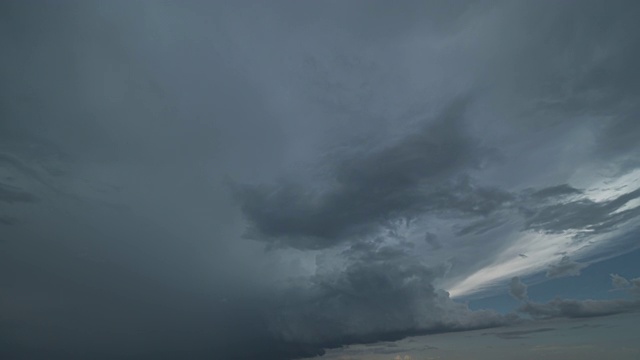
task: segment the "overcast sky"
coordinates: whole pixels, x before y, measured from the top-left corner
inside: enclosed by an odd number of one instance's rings
[[[629,1],[89,1],[1,1],[0,7],[0,357],[15,359],[292,359],[322,354],[326,349],[354,343],[396,340],[413,335],[512,325],[524,319],[597,316],[640,310],[640,267],[636,265],[640,218],[640,3]],[[536,285],[550,297],[530,297]],[[510,298],[515,305],[505,310],[499,296]],[[575,293],[565,293],[572,283],[585,284]],[[468,304],[481,299],[484,311]]]

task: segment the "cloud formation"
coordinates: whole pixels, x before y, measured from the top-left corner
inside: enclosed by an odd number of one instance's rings
[[[547,303],[541,303],[527,302],[517,309],[518,311],[530,315],[535,318],[555,318],[559,317],[572,318],[578,318],[604,316],[630,312],[640,311],[640,300],[625,300],[621,299],[615,300],[584,300],[562,299],[554,299]]]
[[[24,191],[19,188],[8,185],[0,184],[0,201],[5,202],[10,204],[15,203],[30,203],[36,201],[36,197],[32,194]]]
[[[625,289],[629,287],[631,285],[629,281],[625,278],[619,275],[615,274],[610,274],[613,287],[616,290]]]
[[[277,307],[269,321],[271,330],[288,342],[315,344],[326,347],[343,345],[352,342],[370,342],[396,339],[400,337],[424,333],[454,331],[498,326],[511,323],[514,319],[491,311],[471,311],[464,305],[452,301],[445,292],[436,289],[432,284],[442,270],[429,268],[414,259],[402,257],[385,260],[374,260],[370,258],[353,261],[338,273],[332,272],[316,275],[307,286],[301,285],[285,293],[277,301]]]
[[[556,298],[546,303],[540,303],[529,301],[526,297],[527,285],[514,278],[510,287],[510,292],[512,296],[516,297],[513,293],[514,285],[516,290],[526,295],[518,298],[524,302],[518,309],[519,312],[530,315],[534,318],[582,318],[603,316],[640,311],[640,299],[636,299],[586,300],[564,299]],[[623,289],[627,290],[634,296],[640,296],[638,289],[639,279],[635,279],[630,282],[618,275],[612,274],[611,278],[614,289]]]
[[[513,277],[511,280],[509,290],[509,294],[513,297],[518,300],[524,301],[528,299],[527,290],[527,285],[522,282],[519,277]]]
[[[628,280],[620,275],[614,274],[610,274],[613,286],[613,290],[623,290],[628,291],[631,295],[640,297],[640,277]]]
[[[290,359],[321,354],[324,348],[414,335],[511,324],[514,318],[491,311],[473,311],[455,298],[493,289],[512,279],[511,295],[526,302],[528,290],[519,278],[549,270],[552,276],[578,273],[586,257],[591,261],[630,250],[629,236],[640,227],[640,164],[637,158],[640,39],[640,5],[628,2],[542,2],[405,1],[401,5],[378,1],[211,3],[61,1],[53,3],[0,2],[0,241],[0,358],[49,359],[177,358]],[[614,313],[633,309],[634,301],[602,303],[559,300],[546,304],[526,303],[526,311],[536,317]],[[619,287],[635,292],[637,280],[617,280]]]
[[[345,158],[332,165],[325,189],[317,190],[298,184],[286,182],[273,186],[260,187],[248,186],[239,187],[238,195],[245,215],[251,224],[247,236],[254,239],[283,242],[290,246],[302,248],[326,248],[355,235],[375,232],[383,225],[399,219],[411,219],[426,213],[453,213],[460,216],[478,216],[487,215],[501,206],[511,196],[496,189],[476,187],[467,175],[467,171],[479,166],[490,154],[489,149],[484,149],[465,131],[464,122],[468,99],[458,99],[446,107],[436,119],[430,120],[425,128],[409,135],[395,143],[378,149],[368,150],[363,154]]]
[[[563,256],[559,262],[555,264],[551,265],[547,271],[546,276],[552,278],[562,277],[569,276],[576,276],[580,275],[581,270],[589,265],[579,263],[571,260],[569,256]]]

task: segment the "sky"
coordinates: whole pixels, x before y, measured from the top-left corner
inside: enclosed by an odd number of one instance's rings
[[[325,359],[334,360],[462,360],[471,359],[486,360],[503,358],[507,353],[510,359],[525,360],[547,359],[552,360],[595,360],[604,358],[621,359],[636,359],[640,353],[635,334],[637,330],[638,313],[600,318],[574,319],[570,320],[550,319],[538,322],[515,325],[507,329],[503,328],[488,329],[410,337],[396,342],[383,342],[372,344],[347,346],[341,349],[328,351]]]
[[[627,315],[640,310],[640,101],[640,5],[635,1],[379,1],[123,1],[12,0],[0,2],[0,353],[2,359],[301,359],[325,354],[327,359],[355,344],[391,343],[440,336],[458,342],[485,331],[499,334],[551,327],[565,331],[571,321],[611,316],[620,335],[628,331]],[[552,331],[536,332],[537,346],[550,346]],[[584,330],[596,340],[602,333]]]

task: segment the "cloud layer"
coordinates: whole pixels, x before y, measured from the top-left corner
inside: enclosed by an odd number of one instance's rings
[[[527,285],[523,283],[518,277],[512,279],[509,292],[515,298],[524,302],[518,309],[519,313],[527,314],[534,318],[583,318],[603,316],[640,311],[640,299],[636,298],[628,299],[594,300],[589,299],[585,300],[566,299],[556,298],[546,303],[539,303],[528,300],[527,293]],[[618,290],[625,289],[634,297],[640,296],[637,285],[640,281],[636,279],[629,281],[618,275],[611,275],[613,289]]]

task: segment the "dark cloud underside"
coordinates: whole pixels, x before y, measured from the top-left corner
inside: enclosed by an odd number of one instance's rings
[[[342,160],[332,166],[330,177],[332,181],[322,190],[314,191],[302,184],[286,182],[272,186],[267,185],[262,187],[241,186],[238,193],[245,214],[251,225],[247,237],[252,238],[284,242],[295,247],[321,248],[330,246],[351,236],[376,231],[382,224],[398,219],[409,219],[429,212],[442,213],[450,212],[470,216],[487,215],[505,203],[511,196],[492,188],[476,188],[468,177],[467,172],[476,168],[491,155],[491,150],[482,148],[466,131],[464,127],[468,99],[460,99],[447,107],[440,116],[419,132],[408,135],[396,143],[360,156]]]

